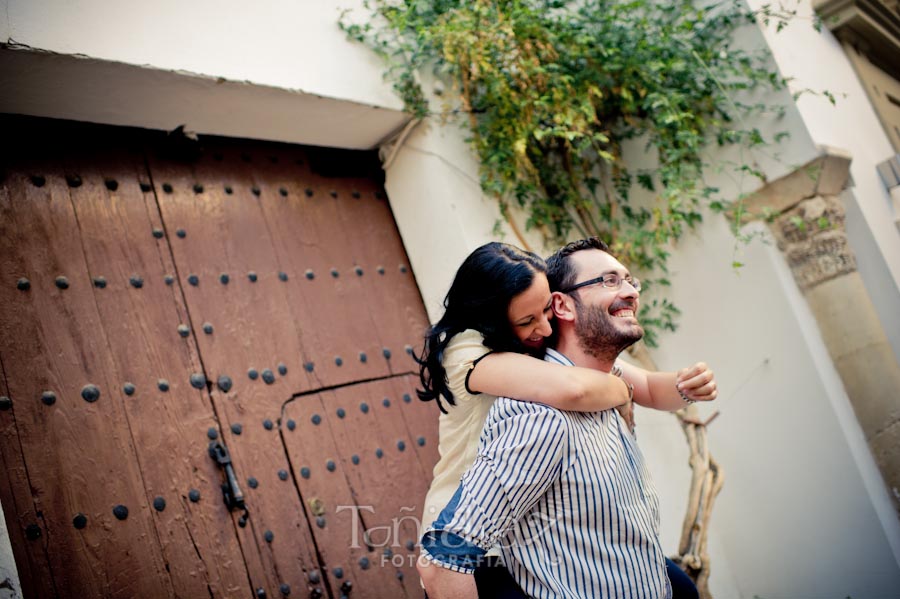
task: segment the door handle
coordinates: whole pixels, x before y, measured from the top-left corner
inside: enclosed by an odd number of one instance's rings
[[[237,478],[234,471],[230,454],[227,448],[220,441],[211,441],[208,448],[209,456],[225,471],[226,482],[221,485],[225,505],[231,511],[238,509],[244,512],[239,519],[238,523],[240,527],[244,527],[249,517],[249,511],[246,506],[243,493],[240,488]]]

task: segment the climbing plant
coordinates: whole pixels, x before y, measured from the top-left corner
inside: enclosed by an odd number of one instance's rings
[[[754,14],[741,2],[676,0],[365,0],[366,17],[344,13],[339,24],[352,39],[365,43],[386,60],[387,72],[408,111],[416,117],[462,118],[480,162],[480,184],[485,193],[497,199],[504,215],[512,204],[526,209],[528,227],[539,227],[550,240],[561,242],[572,233],[603,236],[618,256],[643,275],[648,287],[669,285],[667,263],[672,243],[701,221],[706,210],[740,210],[739,203],[727,203],[704,178],[719,147],[759,148],[778,142],[748,124],[750,115],[779,109],[746,98],[761,97],[760,91],[782,89],[786,83],[766,62],[766,57],[736,46],[735,32],[757,19],[782,23],[790,16],[769,6]],[[660,330],[674,330],[678,309],[664,298],[648,301],[641,316],[651,346]],[[645,166],[634,168],[623,160],[623,147],[632,140],[650,154]],[[731,166],[744,176],[762,176],[752,164],[740,162]],[[439,98],[422,88],[422,80],[434,81]]]

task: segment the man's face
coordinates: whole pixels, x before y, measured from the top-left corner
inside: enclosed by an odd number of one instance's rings
[[[572,292],[576,311],[575,331],[581,346],[588,355],[603,359],[613,360],[625,349],[642,338],[644,332],[636,317],[639,305],[639,294],[630,283],[623,281],[618,289],[607,288],[601,283],[586,286]],[[609,274],[615,274],[622,278],[631,278],[629,271],[611,255],[599,250],[583,250],[573,254],[570,258],[578,274],[575,279],[575,284]]]

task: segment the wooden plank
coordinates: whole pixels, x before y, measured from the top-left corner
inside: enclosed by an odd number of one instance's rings
[[[223,157],[218,161],[211,151],[191,165],[181,164],[158,158],[154,150],[150,165],[165,230],[169,237],[178,278],[183,289],[189,317],[206,374],[213,381],[226,374],[234,384],[227,392],[214,383],[210,392],[239,481],[246,496],[250,516],[246,527],[238,531],[253,587],[277,597],[283,584],[298,592],[309,587],[308,574],[318,569],[316,550],[297,490],[291,480],[281,480],[280,471],[289,472],[287,457],[276,428],[283,402],[297,390],[307,388],[310,380],[301,365],[305,347],[295,332],[284,281],[277,276],[283,271],[274,254],[265,223],[243,167]],[[271,385],[263,381],[266,368],[272,373]],[[212,334],[202,332],[205,321],[213,326]],[[246,373],[254,368],[259,376],[252,381]],[[197,285],[191,284],[191,274],[199,277]],[[248,276],[250,270],[257,274],[255,283]],[[287,366],[282,375],[278,364]],[[228,274],[227,284],[219,277]]]
[[[32,280],[29,291],[19,291],[14,280],[4,280],[0,286],[0,321],[4,338],[0,354],[15,411],[15,422],[38,518],[42,516],[41,533],[46,540],[51,570],[40,575],[52,577],[54,588],[68,596],[101,597],[170,596],[173,591],[156,537],[124,411],[114,389],[118,388],[93,294],[66,182],[60,172],[41,169],[42,163],[11,168],[5,183],[9,191],[0,207],[0,220],[7,225],[0,250],[2,260]],[[100,400],[90,403],[81,397],[84,385],[94,384],[100,389]],[[120,521],[112,514],[115,505],[127,506],[128,518]],[[57,400],[51,406],[39,401],[43,391],[54,391]],[[81,530],[72,525],[77,514],[85,515],[88,525]],[[67,276],[69,289],[59,289],[53,281],[56,276]],[[40,187],[29,179],[33,173],[45,177]]]
[[[316,388],[386,375],[388,371],[376,336],[372,334],[374,327],[366,308],[366,300],[359,277],[353,272],[347,241],[356,231],[342,229],[336,213],[336,202],[321,179],[311,172],[304,153],[292,154],[261,148],[253,155],[258,163],[251,171],[255,186],[261,190],[259,204],[265,217],[279,259],[294,276],[287,282],[291,300],[306,307],[302,312],[295,310],[295,326],[309,341],[309,360],[315,366]]]
[[[420,597],[421,591],[414,565],[421,505],[430,482],[435,448],[428,447],[427,438],[436,446],[437,423],[416,406],[403,400],[403,396],[414,392],[414,379],[410,377],[393,377],[383,380],[348,386],[314,395],[297,398],[285,406],[285,418],[295,421],[296,429],[282,432],[301,492],[307,503],[317,499],[323,508],[324,526],[314,528],[332,589],[352,576],[355,592],[365,597],[403,596]],[[344,578],[335,577],[335,568],[343,569]],[[371,533],[367,543],[360,529]],[[425,438],[425,445],[418,445],[419,436]]]
[[[323,572],[333,590],[349,581],[353,586],[353,596],[372,597],[407,597],[406,589],[396,576],[394,569],[381,564],[383,547],[369,547],[363,532],[381,522],[389,513],[377,511],[380,506],[364,493],[358,498],[348,480],[358,476],[358,471],[365,468],[372,476],[384,471],[375,467],[375,443],[366,454],[355,454],[357,447],[341,447],[339,430],[343,423],[336,422],[335,410],[341,403],[332,391],[292,401],[286,406],[285,417],[298,423],[296,430],[283,432],[288,452],[300,490],[316,524],[314,529],[323,563]],[[359,455],[360,465],[353,464],[352,455]],[[400,469],[392,474],[404,475]],[[354,409],[347,405],[348,415]]]
[[[166,507],[152,515],[175,595],[185,597],[251,595],[247,573],[236,535],[235,526],[220,496],[221,471],[208,455],[208,430],[219,430],[206,387],[194,390],[189,382],[192,373],[203,372],[193,336],[181,337],[177,328],[188,320],[179,284],[166,285],[165,277],[175,271],[152,191],[142,191],[141,182],[148,188],[149,176],[143,166],[144,158],[133,132],[127,140],[118,135],[93,141],[102,149],[86,151],[83,138],[67,150],[67,173],[78,175],[83,184],[70,190],[78,221],[88,268],[93,278],[103,276],[107,285],[93,288],[119,385],[112,391],[122,398],[137,453],[148,504],[163,498]],[[170,382],[166,393],[157,387],[160,378]],[[125,383],[132,383],[136,390],[129,396],[123,390]],[[189,499],[191,489],[200,492],[199,502]],[[143,283],[139,290],[131,282],[137,276]]]
[[[380,184],[370,180],[356,178],[347,180],[344,186],[350,189],[337,204],[339,219],[343,229],[355,231],[349,239],[354,262],[361,264],[365,267],[363,295],[382,344],[392,353],[388,363],[392,373],[396,374],[418,370],[409,350],[420,351],[424,334],[428,324],[423,303],[389,205]]]
[[[325,178],[311,171],[300,149],[285,148],[269,151],[270,156],[253,170],[254,179],[261,192],[260,200],[279,258],[295,271],[311,272],[315,278],[300,280],[288,286],[292,298],[307,306],[308,313],[296,316],[297,328],[312,340],[319,357],[316,368],[318,386],[327,386],[408,371],[415,365],[404,349],[420,339],[427,323],[422,303],[410,271],[387,202],[376,198],[376,192],[382,195],[378,182],[356,178]],[[342,364],[336,365],[338,355]]]
[[[233,379],[232,397],[262,403],[274,390],[281,399],[310,388],[312,380],[303,368],[304,343],[293,327],[286,282],[278,277],[284,270],[273,248],[267,225],[259,206],[259,200],[252,192],[254,184],[237,151],[229,152],[212,145],[199,160],[189,166],[156,159],[150,162],[165,229],[171,244],[179,279],[186,296],[201,353],[214,369],[210,374],[215,378],[224,373]],[[265,384],[260,373],[267,369],[275,375],[272,385]],[[261,376],[251,381],[247,374],[251,367]],[[203,333],[203,323],[212,325],[212,334]],[[286,376],[279,373],[278,364],[286,365]],[[191,284],[191,275],[197,275],[197,284]],[[250,273],[256,273],[256,283],[250,280]],[[227,275],[228,284],[222,284],[222,275]]]
[[[387,396],[393,398],[394,405],[399,407],[407,438],[412,441],[412,446],[421,468],[427,474],[421,486],[415,488],[420,495],[416,518],[421,517],[422,504],[433,477],[433,469],[440,456],[438,444],[439,439],[438,426],[439,411],[433,402],[422,402],[418,398],[414,390],[421,385],[417,375],[399,376],[387,380]]]
[[[37,515],[38,511],[33,498],[23,453],[19,428],[16,422],[17,400],[9,389],[5,374],[6,369],[3,363],[4,350],[0,346],[0,373],[2,380],[0,394],[10,401],[8,407],[0,412],[0,495],[13,552],[24,597],[55,597],[57,593],[54,584],[49,557],[47,553],[47,537],[27,541],[26,530],[29,525],[41,523]],[[6,305],[8,295],[13,291],[14,282],[25,274],[24,270],[10,259],[0,258],[0,305]],[[7,244],[13,237],[12,223],[6,219],[0,219],[0,243]],[[13,333],[13,323],[2,317],[0,321],[0,339],[7,340]],[[9,189],[0,180],[0,206],[10,205]],[[24,323],[15,327],[16,333],[32,336],[29,323]],[[0,177],[5,178],[6,173],[0,172]]]

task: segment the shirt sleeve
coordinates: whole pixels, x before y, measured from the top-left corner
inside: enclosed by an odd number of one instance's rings
[[[568,428],[566,419],[559,411],[540,404],[517,401],[501,398],[495,404],[487,421],[476,460],[464,476],[457,492],[422,540],[423,556],[437,565],[470,574],[485,551],[498,543],[531,509],[563,471],[567,450]]]
[[[484,344],[483,334],[475,330],[468,329],[452,337],[444,352],[443,363],[447,379],[447,384],[456,401],[467,401],[478,394],[478,390],[470,390],[468,386],[468,378],[471,371],[478,361],[492,352]]]

